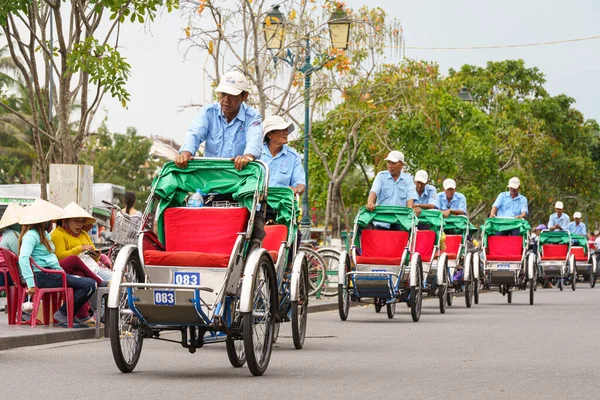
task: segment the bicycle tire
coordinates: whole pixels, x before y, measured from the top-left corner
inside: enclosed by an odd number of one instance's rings
[[[299,250],[305,253],[308,264],[309,288],[309,296],[314,296],[322,287],[324,283],[326,277],[325,262],[322,258],[317,251],[309,247],[300,245]]]
[[[325,279],[321,291],[321,295],[328,297],[336,296],[338,293],[338,276],[337,272],[339,269],[339,259],[341,252],[335,249],[329,248],[318,249],[319,256],[320,254],[324,261],[325,271]],[[329,274],[332,271],[337,271],[334,275]]]

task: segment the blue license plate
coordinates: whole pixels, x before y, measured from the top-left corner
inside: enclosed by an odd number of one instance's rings
[[[175,291],[171,290],[154,290],[154,305],[159,306],[175,306]]]
[[[200,272],[174,272],[174,283],[177,285],[200,285]]]
[[[508,269],[510,268],[510,264],[506,263],[502,263],[504,264],[498,264],[497,267],[499,269]]]
[[[375,273],[385,273],[388,271],[385,269],[373,269],[372,272]]]

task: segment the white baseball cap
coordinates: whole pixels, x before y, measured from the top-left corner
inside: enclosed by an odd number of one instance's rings
[[[557,209],[561,209],[561,211],[564,207],[563,202],[561,201],[557,201],[555,204],[555,208]]]
[[[396,162],[400,162],[404,163],[404,156],[402,152],[394,150],[395,151],[391,151],[385,159],[387,161]]]
[[[580,212],[576,212],[573,214],[573,218],[580,218],[578,219],[582,218],[582,214]]]
[[[452,179],[448,178],[443,181],[443,186],[444,190],[451,189],[455,189],[456,187],[456,182]]]
[[[275,130],[282,130],[287,129],[288,133],[294,132],[295,128],[294,124],[291,122],[286,122],[281,116],[275,115],[266,118],[263,122],[263,138],[268,133]]]
[[[219,84],[215,90],[215,92],[220,92],[229,94],[235,96],[239,95],[243,91],[248,91],[248,82],[246,78],[242,73],[235,71],[231,71],[224,74],[221,78]]]
[[[425,184],[428,182],[428,176],[427,172],[423,170],[420,170],[416,172],[414,180],[416,182],[421,182]]]
[[[508,188],[518,189],[520,186],[520,181],[518,177],[514,177],[510,179],[508,184]]]

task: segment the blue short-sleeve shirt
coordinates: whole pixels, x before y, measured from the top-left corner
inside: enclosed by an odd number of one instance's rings
[[[524,212],[528,214],[528,201],[526,197],[520,194],[518,194],[516,198],[512,198],[509,191],[500,193],[492,206],[497,208],[497,217],[515,217],[519,215]]]
[[[573,221],[568,224],[568,229],[570,233],[580,235],[586,235],[587,233],[586,226],[585,224],[581,222],[577,225],[575,221]]]
[[[568,215],[564,213],[559,217],[558,217],[557,213],[554,213],[550,216],[548,224],[548,228],[552,227],[558,224],[562,229],[563,230],[568,230],[568,226],[570,221],[570,219]]]
[[[262,154],[260,159],[269,167],[269,186],[286,187],[294,187],[300,184],[306,184],[305,173],[300,156],[296,151],[287,145],[284,145],[281,151],[273,157],[266,142],[263,147]]]
[[[382,171],[377,174],[370,191],[375,193],[377,198],[376,204],[380,205],[397,206],[406,206],[407,201],[411,199],[415,201],[418,197],[412,175],[402,172],[397,180],[395,182],[389,171]]]
[[[435,208],[444,211],[451,209],[452,210],[460,210],[467,214],[467,208],[466,197],[462,194],[458,192],[455,192],[451,200],[449,202],[444,191],[437,194],[435,204]]]
[[[184,144],[180,148],[179,152],[188,151],[194,156],[201,145],[205,141],[204,157],[232,158],[246,154],[252,154],[256,159],[260,158],[262,151],[262,118],[259,112],[255,109],[242,103],[238,115],[229,123],[222,112],[219,102],[203,107],[188,129]]]
[[[431,185],[427,184],[424,189],[423,193],[419,196],[417,191],[417,195],[419,197],[415,200],[415,204],[430,204],[434,205],[437,193],[437,191],[435,187]]]

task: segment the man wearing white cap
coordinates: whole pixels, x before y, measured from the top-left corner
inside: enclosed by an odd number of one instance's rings
[[[556,230],[568,230],[568,227],[570,220],[569,216],[563,212],[564,206],[560,200],[555,203],[555,213],[551,214],[548,224],[548,228],[553,231]]]
[[[404,154],[395,150],[390,152],[385,159],[387,162],[387,171],[382,171],[377,174],[372,185],[368,198],[368,202],[366,207],[368,211],[373,211],[377,205],[400,206],[408,207],[412,208],[414,202],[418,197],[413,179],[408,173],[402,172],[404,165]]]
[[[581,223],[581,218],[582,216],[580,212],[575,212],[573,215],[574,221],[570,222],[568,226],[568,229],[571,234],[584,235],[588,234],[587,233],[586,225],[582,222]]]
[[[236,169],[241,170],[251,161],[260,158],[262,150],[262,117],[258,111],[244,103],[248,97],[248,82],[244,75],[236,71],[230,71],[222,76],[215,92],[219,93],[219,101],[203,108],[188,130],[185,141],[174,160],[175,164],[180,168],[185,168],[188,162],[197,152],[201,143],[205,142],[204,157],[231,158],[234,162]]]
[[[490,217],[501,217],[526,218],[528,214],[528,202],[527,198],[519,193],[520,185],[520,181],[518,177],[514,177],[509,180],[508,185],[509,191],[500,193],[497,198],[492,207]]]
[[[437,191],[435,187],[429,184],[427,184],[428,180],[428,174],[425,170],[420,170],[416,172],[414,180],[415,184],[416,190],[418,197],[415,201],[415,208],[428,209],[435,209],[435,202]]]
[[[448,217],[450,214],[455,215],[466,215],[467,211],[467,206],[466,199],[464,195],[456,191],[456,182],[452,179],[445,179],[443,183],[444,192],[436,194],[435,208],[443,212],[444,217]]]
[[[296,151],[287,145],[288,141],[288,137],[295,129],[293,123],[287,122],[281,117],[276,115],[267,118],[263,121],[264,143],[262,153],[260,158],[269,168],[269,186],[282,187],[290,187],[297,194],[303,194],[306,184],[305,173],[300,156]]]

